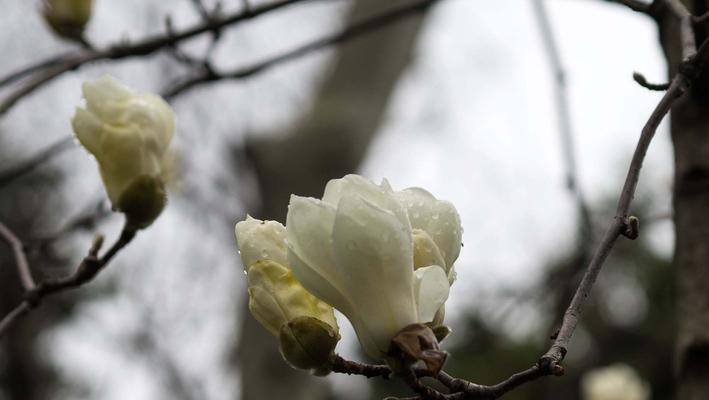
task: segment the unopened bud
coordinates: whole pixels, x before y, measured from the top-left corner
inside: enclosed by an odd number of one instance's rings
[[[46,21],[55,33],[62,37],[72,40],[82,40],[85,27],[90,20],[92,8],[92,0],[45,0],[43,4],[43,8],[42,12]]]
[[[125,214],[128,222],[131,226],[137,229],[142,229],[152,224],[165,207],[167,201],[167,197],[164,185],[161,178],[147,175],[141,175],[134,179],[123,192],[120,197],[118,202],[117,209]]]
[[[316,318],[303,315],[292,320],[282,326],[279,337],[281,354],[287,362],[295,368],[302,369],[314,369],[319,374],[324,375],[328,371],[335,348],[340,338],[339,334],[328,324]]]

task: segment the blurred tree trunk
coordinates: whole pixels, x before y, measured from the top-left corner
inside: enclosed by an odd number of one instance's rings
[[[397,81],[410,61],[416,40],[423,23],[423,15],[417,15],[343,45],[336,54],[334,63],[322,85],[311,108],[282,139],[252,143],[248,149],[259,179],[262,207],[259,217],[284,221],[290,193],[320,197],[327,181],[356,171],[374,135],[380,127],[384,113]],[[312,377],[307,372],[291,370],[277,353],[277,341],[255,321],[244,304],[238,355],[240,364],[243,400],[270,399],[316,400],[330,397],[325,381]],[[402,1],[357,0],[347,18],[349,23],[407,2]]]
[[[73,296],[64,296],[63,298],[44,304],[30,316],[23,318],[0,339],[0,400],[40,400],[51,399],[56,390],[60,377],[49,362],[45,350],[39,344],[43,334],[70,314]],[[11,229],[21,239],[32,237],[35,232],[44,230],[52,222],[43,218],[43,211],[34,207],[48,207],[46,202],[36,200],[51,195],[52,181],[56,179],[56,171],[36,171],[28,176],[0,188],[0,220]],[[9,247],[4,241],[0,240],[0,316],[4,316],[13,308],[22,301],[22,286],[16,269],[13,255]],[[29,262],[34,268],[35,277],[39,279],[48,268],[60,272],[62,267],[54,261],[45,261],[41,269],[37,268],[40,261],[29,254]],[[27,203],[32,206],[23,208]],[[0,141],[0,149],[4,148]]]
[[[671,130],[675,157],[674,214],[676,241],[674,264],[676,276],[677,310],[677,324],[675,356],[677,379],[677,400],[709,400],[709,90],[709,74],[705,69],[690,93],[678,101],[672,110]],[[662,40],[670,71],[670,77],[676,73],[681,59],[677,20],[667,15],[660,23]],[[688,7],[695,15],[704,14],[709,7],[709,0],[684,0]],[[701,44],[707,33],[705,29],[697,29],[697,44]]]

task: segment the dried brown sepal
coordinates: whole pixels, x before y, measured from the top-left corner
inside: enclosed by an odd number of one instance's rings
[[[423,361],[429,371],[437,375],[444,365],[447,358],[447,353],[439,349],[437,337],[429,326],[419,323],[415,323],[405,327],[392,339],[389,352],[389,356],[400,361],[405,365],[410,365],[419,360]]]

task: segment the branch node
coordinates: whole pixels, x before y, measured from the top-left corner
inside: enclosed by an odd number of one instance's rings
[[[636,239],[639,235],[639,219],[635,216],[630,216],[623,219],[624,229],[621,231],[622,235],[632,240]]]
[[[23,295],[23,299],[28,305],[31,310],[38,307],[40,303],[42,296],[43,285],[41,282],[38,286],[33,289],[26,291]]]
[[[690,57],[679,63],[678,69],[679,73],[687,77],[691,81],[696,79],[700,72],[699,68],[697,68],[695,61],[695,57]]]

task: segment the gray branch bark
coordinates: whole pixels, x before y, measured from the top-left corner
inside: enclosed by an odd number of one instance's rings
[[[677,298],[676,311],[677,324],[675,350],[678,400],[696,400],[709,398],[709,97],[706,92],[709,87],[709,74],[704,70],[689,95],[679,100],[672,111],[671,131],[675,158],[675,183],[673,196],[676,240],[674,262]],[[662,42],[670,69],[670,76],[677,72],[682,56],[682,45],[678,27],[680,20],[667,16],[660,21]],[[709,0],[684,0],[685,4],[694,15],[703,15],[709,7]],[[697,26],[696,42],[701,44],[706,37],[707,30]]]

